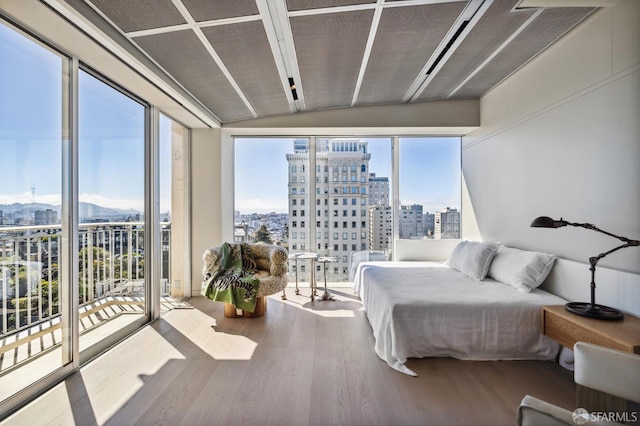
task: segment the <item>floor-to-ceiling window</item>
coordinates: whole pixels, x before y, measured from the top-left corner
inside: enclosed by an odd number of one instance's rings
[[[392,240],[390,196],[391,190],[391,138],[330,137],[317,137],[316,142],[316,200],[317,214],[315,231],[316,239],[314,250],[318,255],[333,258],[332,263],[322,266],[327,268],[327,279],[334,282],[348,281],[350,277],[350,267],[356,266],[354,261],[371,259],[370,253],[379,254],[378,259],[385,258],[391,247]]]
[[[0,343],[0,403],[57,370],[70,361],[68,340],[62,338],[71,331],[66,328],[67,306],[63,306],[64,294],[70,287],[60,279],[67,266],[62,259],[62,227],[61,222],[63,150],[63,135],[68,127],[68,116],[65,107],[65,93],[68,88],[65,73],[69,65],[69,60],[52,49],[9,26],[0,23],[0,130]]]
[[[393,238],[391,196],[392,139],[388,137],[312,137],[308,138],[235,138],[235,156],[235,229],[236,241],[269,241],[283,245],[292,253],[311,252],[319,256],[333,258],[329,264],[316,265],[317,272],[324,273],[320,268],[327,268],[326,275],[329,282],[348,281],[356,253],[359,260],[388,258]],[[291,280],[295,278],[296,268],[299,280],[306,281],[309,277],[309,261],[290,261]],[[259,173],[259,168],[268,166],[268,173]]]
[[[189,130],[71,56],[67,56],[3,19],[0,23],[0,305],[0,418],[86,361],[172,306],[188,294],[189,282]],[[149,265],[158,265],[157,272]]]
[[[310,252],[335,259],[327,267],[327,279],[334,282],[351,280],[356,264],[364,260],[383,260],[392,258],[393,239],[442,239],[461,238],[461,153],[459,137],[317,137],[301,138],[235,138],[235,241],[262,241],[283,244],[291,253]],[[308,266],[304,261],[297,268],[305,280]],[[268,173],[260,173],[261,167],[268,167]]]
[[[121,330],[129,330],[146,319],[145,297],[145,225],[145,106],[82,69],[79,74],[79,104],[78,108],[79,138],[78,182],[79,186],[79,231],[81,240],[79,282],[80,296],[80,351],[94,354],[121,338]],[[99,333],[87,332],[97,327],[101,328]]]
[[[276,244],[284,247],[291,253],[311,251],[308,238],[309,229],[313,229],[309,222],[310,209],[316,207],[309,205],[309,138],[237,138],[234,145],[235,161],[234,242],[260,242]],[[303,276],[308,276],[308,264],[301,264],[298,271]],[[290,279],[293,280],[295,271],[291,270]]]
[[[397,214],[398,238],[403,239],[455,239],[461,237],[461,146],[459,137],[407,137],[399,139],[399,203]]]

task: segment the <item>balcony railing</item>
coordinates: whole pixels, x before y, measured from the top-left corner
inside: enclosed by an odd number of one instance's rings
[[[39,226],[0,227],[0,337],[4,341],[26,329],[56,320],[60,313],[59,281],[59,257],[62,233],[61,225],[43,225]],[[79,304],[81,309],[105,298],[119,296],[141,296],[144,292],[144,263],[145,259],[144,226],[143,222],[107,222],[79,224]],[[171,229],[170,223],[161,223],[162,254],[162,295],[169,294]]]

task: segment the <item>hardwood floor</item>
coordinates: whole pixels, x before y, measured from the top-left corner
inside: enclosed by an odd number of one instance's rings
[[[514,425],[518,402],[528,393],[568,409],[574,410],[575,390],[572,374],[553,362],[531,361],[478,362],[441,358],[411,359],[407,364],[419,377],[407,376],[392,369],[374,354],[372,331],[359,301],[345,288],[335,290],[336,302],[311,301],[288,290],[289,301],[281,301],[279,295],[269,297],[266,316],[258,318],[224,318],[222,304],[199,298],[189,300],[194,309],[175,309],[84,367],[77,373],[4,421],[8,425],[85,425],[102,424],[127,425]]]

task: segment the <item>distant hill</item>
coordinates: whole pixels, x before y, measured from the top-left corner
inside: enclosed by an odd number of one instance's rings
[[[89,203],[80,202],[79,207],[79,213],[80,219],[95,218],[117,218],[130,216],[143,213],[133,209],[129,209],[125,210],[105,207]],[[50,209],[56,211],[60,216],[61,212],[61,206],[41,203],[14,203],[12,204],[0,204],[0,210],[6,213],[11,214],[18,213],[25,216],[38,210],[45,210]]]
[[[18,203],[11,204],[0,204],[0,210],[1,210],[7,213],[13,213],[25,211],[29,209],[33,211],[37,210],[41,210],[52,209],[60,212],[60,206],[53,206],[49,204],[39,203],[30,203],[26,204]]]
[[[104,207],[90,203],[81,202],[79,205],[79,214],[80,218],[110,218],[115,217],[130,216],[143,213],[133,209],[129,209],[125,210]]]

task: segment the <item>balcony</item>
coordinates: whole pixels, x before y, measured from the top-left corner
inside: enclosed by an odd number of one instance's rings
[[[60,225],[44,225],[0,228],[0,378],[24,364],[38,359],[38,363],[58,349],[62,340],[61,311],[58,282],[59,247],[62,243],[62,230]],[[140,222],[105,222],[79,225],[79,313],[81,348],[88,346],[114,330],[123,327],[145,313],[144,300],[144,224]],[[163,313],[179,303],[170,297],[170,263],[171,223],[161,223],[162,259],[161,305]]]

